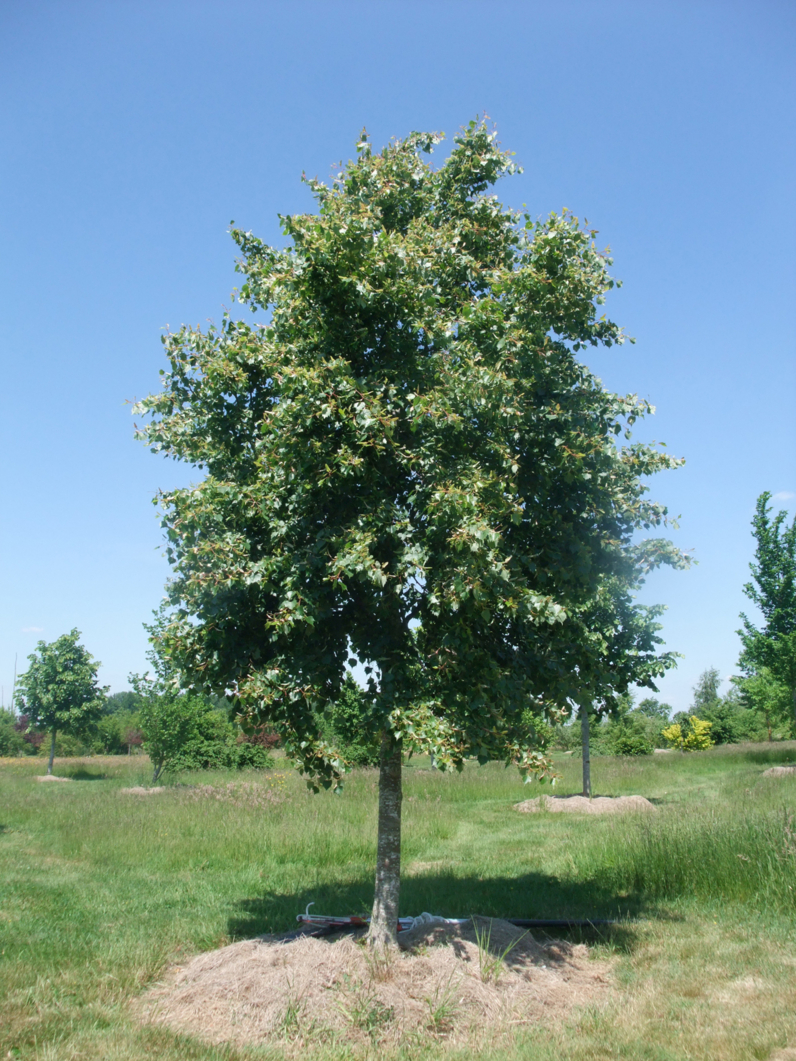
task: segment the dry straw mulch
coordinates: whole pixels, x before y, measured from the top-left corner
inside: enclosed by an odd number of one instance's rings
[[[462,1043],[489,1030],[497,1033],[519,1023],[559,1023],[575,1005],[600,1002],[608,996],[611,979],[610,964],[590,960],[586,946],[557,941],[542,944],[506,921],[477,918],[461,925],[425,924],[401,936],[402,949],[381,958],[350,936],[332,941],[305,937],[285,944],[266,937],[238,943],[199,956],[168,973],[163,983],[150,990],[138,1003],[138,1018],[215,1044],[292,1043],[299,1049],[305,1040],[387,1045],[432,1036]],[[509,949],[503,961],[490,971],[488,964]],[[480,952],[476,936],[476,926],[482,935]],[[489,931],[489,947],[482,936]]]
[[[551,797],[541,796],[514,805],[518,811],[529,813],[542,811],[578,813],[587,814],[613,814],[634,811],[648,812],[656,810],[655,806],[645,797],[638,795],[618,797],[594,797],[590,799],[580,795]]]
[[[796,764],[775,766],[768,769],[763,772],[763,776],[792,776],[796,775]]]
[[[71,781],[71,778],[53,775],[36,775],[36,780],[40,782],[64,782]]]

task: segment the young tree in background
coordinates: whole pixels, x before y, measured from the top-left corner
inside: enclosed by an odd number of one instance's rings
[[[693,691],[693,700],[691,713],[700,715],[703,710],[713,707],[721,700],[720,691],[721,680],[719,670],[712,667],[702,672]]]
[[[752,523],[754,536],[756,540],[755,559],[749,566],[754,580],[744,586],[744,592],[762,613],[763,623],[759,629],[742,613],[743,629],[739,631],[743,646],[740,663],[745,675],[751,675],[763,668],[789,691],[792,717],[792,732],[796,737],[796,516],[788,527],[786,512],[781,511],[771,519],[770,492],[764,492],[758,499]]]
[[[592,794],[590,752],[590,723],[592,717],[615,716],[625,708],[622,702],[632,684],[657,691],[654,680],[676,664],[677,653],[658,653],[660,623],[656,622],[664,608],[638,605],[634,601],[634,593],[640,588],[648,571],[662,562],[685,568],[688,559],[667,549],[663,554],[650,554],[646,547],[627,544],[624,553],[624,566],[620,573],[604,580],[588,603],[581,608],[572,610],[568,629],[576,622],[580,624],[580,632],[559,647],[559,657],[577,677],[577,692],[573,698],[579,706],[581,729],[583,795],[590,798]]]
[[[74,629],[51,643],[38,642],[36,651],[28,657],[29,669],[17,678],[16,697],[17,710],[28,718],[30,727],[51,732],[51,743],[47,774],[52,774],[57,732],[78,736],[84,735],[102,715],[108,689],[97,686],[97,672],[99,665],[79,642],[80,632]]]
[[[183,759],[191,744],[205,736],[202,724],[210,714],[212,709],[207,699],[201,696],[187,695],[144,677],[131,677],[141,698],[141,704],[138,715],[143,737],[143,747],[148,756],[153,769],[152,784],[156,784],[165,769],[172,768]]]
[[[657,721],[664,722],[669,720],[672,712],[672,707],[667,703],[658,701],[655,697],[648,697],[641,700],[636,709],[642,714]]]
[[[356,156],[329,185],[311,179],[318,213],[281,217],[289,247],[272,249],[248,232],[232,231],[242,253],[240,302],[267,315],[259,327],[225,316],[219,328],[185,328],[164,338],[169,364],[161,390],[139,406],[153,418],[140,434],[152,448],[206,469],[204,482],[161,497],[173,575],[158,644],[189,686],[231,694],[249,725],[270,724],[314,785],[338,786],[346,765],[318,734],[317,717],[339,697],[351,655],[373,668],[366,708],[380,747],[377,867],[370,943],[394,943],[399,904],[402,754],[413,748],[429,752],[437,766],[461,768],[466,758],[501,759],[544,776],[549,766],[526,718],[579,702],[579,666],[595,656],[583,615],[611,577],[623,578],[635,531],[665,523],[666,509],[645,499],[642,478],[681,463],[649,445],[615,443],[650,406],[636,397],[611,394],[576,357],[581,348],[622,342],[621,330],[597,311],[613,281],[590,233],[566,213],[539,221],[504,208],[488,189],[514,167],[484,124],[470,123],[438,170],[422,159],[440,138],[417,132],[375,154],[363,133]],[[656,540],[635,546],[635,564],[650,565],[679,556],[669,543]]]
[[[776,679],[766,667],[759,667],[751,673],[734,679],[741,705],[755,716],[765,728],[768,741],[773,739],[772,729],[774,725],[780,726],[784,724],[786,732],[791,729],[790,723],[792,706],[790,692],[781,682]]]

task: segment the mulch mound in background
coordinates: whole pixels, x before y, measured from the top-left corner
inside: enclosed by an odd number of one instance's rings
[[[610,814],[637,811],[647,812],[656,810],[655,806],[643,796],[637,795],[618,797],[594,797],[590,799],[581,795],[572,795],[568,796],[541,796],[513,805],[516,810],[527,813],[543,811],[589,814]]]

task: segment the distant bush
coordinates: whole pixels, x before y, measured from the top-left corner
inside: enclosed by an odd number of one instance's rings
[[[238,740],[239,733],[226,714],[207,698],[196,694],[183,694],[142,679],[137,679],[142,698],[137,717],[142,735],[144,749],[149,754],[153,767],[153,784],[164,771],[173,772],[202,769],[238,769],[249,767],[264,769],[270,767],[273,761],[264,747]]]
[[[632,698],[628,695],[621,704],[619,710],[612,716],[592,720],[590,731],[590,755],[642,755],[651,754],[655,747],[664,747],[661,731],[668,717],[669,707],[651,699],[642,702],[637,709],[632,707]],[[573,752],[576,756],[581,753],[582,739],[580,722],[577,718],[570,723],[551,727],[550,743],[555,748]]]
[[[762,667],[750,674],[733,679],[740,703],[745,709],[745,731],[751,734],[741,739],[762,740],[787,739],[791,733],[792,703],[789,689],[766,668]]]
[[[141,748],[142,736],[137,712],[120,707],[117,711],[105,715],[95,724],[90,739],[91,751],[95,754],[113,755],[128,754],[133,746]]]
[[[257,726],[251,733],[242,733],[238,738],[239,743],[245,743],[260,747],[268,751],[277,748],[281,746],[281,737],[277,732],[265,725]]]
[[[90,741],[82,736],[77,736],[70,734],[60,733],[56,735],[55,748],[55,755],[60,758],[74,757],[78,757],[91,754],[91,750]]]
[[[653,746],[645,734],[627,729],[615,733],[612,741],[614,754],[632,756],[653,754]]]
[[[244,742],[237,743],[230,748],[229,759],[229,767],[240,769],[246,768],[267,769],[273,766],[273,759],[265,746]]]
[[[367,695],[349,674],[343,683],[338,700],[321,715],[318,720],[322,735],[338,752],[348,764],[358,766],[378,764],[380,752],[377,735],[368,718],[368,702]]]
[[[712,746],[713,742],[711,736],[712,723],[693,716],[688,716],[687,722],[676,722],[663,730],[663,736],[669,745],[682,751],[689,751],[704,750]]]
[[[18,717],[14,727],[21,737],[25,744],[23,754],[30,755],[37,755],[45,740],[45,733],[32,729],[29,716],[23,714]]]
[[[123,735],[123,743],[127,748],[128,754],[132,753],[132,747],[139,748],[143,745],[143,735],[140,729],[134,727],[126,729]]]
[[[22,734],[17,728],[18,716],[4,708],[0,708],[0,756],[14,757],[24,755],[29,747]]]
[[[133,690],[125,690],[110,695],[105,699],[104,710],[105,714],[110,715],[115,715],[121,713],[132,715],[136,713],[141,703],[141,695]]]
[[[581,735],[580,726],[575,723],[568,723],[566,724],[556,724],[551,727],[552,734],[550,743],[553,748],[563,751],[573,751],[581,748]]]

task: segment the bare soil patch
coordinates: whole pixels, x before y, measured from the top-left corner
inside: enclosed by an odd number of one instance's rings
[[[527,813],[538,812],[542,810],[553,812],[563,812],[587,814],[613,814],[634,811],[648,812],[656,810],[655,806],[645,797],[638,795],[615,797],[594,797],[589,799],[581,795],[571,795],[569,796],[541,796],[515,804],[515,809]]]
[[[788,764],[771,767],[763,772],[763,776],[791,776],[796,775],[796,764]]]
[[[40,782],[66,782],[71,780],[71,778],[61,776],[51,775],[36,775],[36,780]]]
[[[574,1006],[606,1000],[612,983],[610,963],[590,961],[586,946],[557,941],[542,944],[506,921],[477,918],[461,925],[423,924],[401,936],[401,950],[381,959],[352,937],[329,940],[303,938],[284,944],[268,936],[235,944],[198,956],[184,966],[175,968],[138,1002],[138,1018],[214,1043],[248,1043],[324,1041],[396,1044],[407,1038],[432,1036],[462,1043],[491,1030],[497,1033],[519,1023],[559,1024]],[[509,950],[490,976],[488,964]],[[483,937],[479,953],[476,926]],[[484,933],[490,932],[489,945],[484,947]]]

